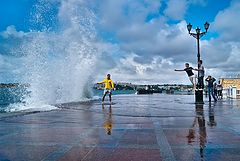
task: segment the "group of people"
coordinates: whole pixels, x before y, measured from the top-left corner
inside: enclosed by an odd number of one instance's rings
[[[198,63],[198,68],[196,68],[190,67],[189,63],[185,63],[185,68],[180,70],[175,69],[175,71],[185,71],[187,74],[193,86],[194,90],[203,90],[204,88],[204,82],[205,71],[202,60],[199,60]],[[211,102],[212,97],[216,102],[218,99],[222,99],[222,86],[219,80],[218,84],[214,82],[217,80],[216,79],[210,75],[205,79],[206,82],[208,82],[208,90],[207,92],[209,96],[209,102]],[[110,105],[112,102],[112,97],[111,99],[112,92],[115,88],[114,89],[114,84],[111,78],[111,74],[107,74],[107,78],[102,81],[97,83],[98,84],[105,84],[105,87],[102,99],[102,105],[104,102],[105,97],[108,93],[109,95]],[[193,70],[198,71],[198,78],[197,85],[194,76]]]
[[[220,81],[217,82],[219,83],[214,83],[214,94],[218,99],[222,99],[223,98],[223,94],[222,93],[223,87]]]
[[[187,74],[189,78],[189,79],[193,85],[194,90],[203,90],[204,88],[204,83],[205,70],[203,65],[203,61],[201,60],[200,60],[198,62],[198,68],[194,68],[190,67],[189,63],[185,63],[185,68],[180,70],[175,69],[175,71],[185,71]],[[215,83],[216,79],[210,75],[205,79],[206,82],[208,82],[208,92],[207,92],[209,96],[209,103],[213,97],[214,101],[217,101],[217,99],[222,99],[222,86],[219,80],[218,84]],[[194,75],[193,70],[198,71],[198,78],[197,85],[194,78]]]
[[[206,79],[207,82],[208,80],[208,91],[207,91],[209,95],[209,101],[211,101],[211,96],[210,96],[211,94],[214,99],[214,101],[217,101],[218,99],[222,99],[223,95],[222,97],[222,93],[223,87],[220,81],[217,82],[219,83],[213,83],[217,80],[211,76],[208,76]]]

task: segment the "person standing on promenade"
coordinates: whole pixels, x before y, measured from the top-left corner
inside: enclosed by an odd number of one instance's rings
[[[198,63],[199,68],[198,68],[194,70],[199,71],[198,84],[197,83],[198,88],[203,90],[204,88],[204,80],[205,70],[203,64],[202,66],[203,61],[201,60],[199,60]]]
[[[194,69],[193,68],[189,66],[189,63],[185,63],[185,69],[179,70],[175,69],[175,71],[186,71],[187,75],[188,75],[189,79],[190,80],[192,84],[194,89],[195,89],[195,87],[194,74],[192,70],[196,70]]]
[[[208,82],[208,90],[209,98],[209,102],[211,102],[211,94],[213,98],[216,103],[217,99],[214,94],[214,83],[216,80],[216,79],[209,75],[209,76],[204,80]]]
[[[114,91],[114,84],[112,80],[111,79],[111,75],[109,74],[107,74],[107,78],[102,81],[97,83],[98,84],[105,84],[104,93],[102,99],[102,104],[104,104],[104,100],[106,95],[109,94],[110,105],[112,102],[112,97],[111,99],[112,91],[113,89]]]
[[[214,91],[214,94],[216,98],[218,98],[217,95],[217,83],[215,82],[213,87]]]
[[[222,99],[222,91],[223,87],[219,79],[217,86],[217,95],[218,99]]]

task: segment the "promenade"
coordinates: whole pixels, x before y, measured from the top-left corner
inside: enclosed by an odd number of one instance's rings
[[[100,101],[95,101],[83,103],[74,103],[64,104],[57,110],[45,112],[26,113],[18,114],[0,114],[0,161],[81,161],[177,161],[236,161],[240,160],[240,101],[234,100],[222,100],[211,104],[205,99],[205,105],[194,105],[194,95],[169,95],[156,94],[152,95],[117,95],[113,96],[113,106],[105,105],[103,109]]]

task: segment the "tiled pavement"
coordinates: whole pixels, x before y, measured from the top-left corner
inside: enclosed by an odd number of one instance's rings
[[[41,160],[45,161],[49,160],[68,161],[76,160],[93,161],[166,161],[199,161],[203,160],[216,161],[236,161],[240,160],[240,103],[236,100],[222,100],[216,103],[211,103],[207,102],[203,105],[194,105],[194,96],[160,95],[124,95],[122,96],[114,96],[114,105],[105,105],[103,110],[99,101],[94,101],[90,103],[77,103],[65,104],[58,110],[46,112],[8,115],[4,114],[0,114],[0,161],[6,161],[11,160],[28,161]]]

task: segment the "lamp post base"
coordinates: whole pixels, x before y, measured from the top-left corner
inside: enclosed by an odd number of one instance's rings
[[[195,90],[195,103],[198,104],[204,104],[203,99],[203,90],[197,90],[199,89]]]

